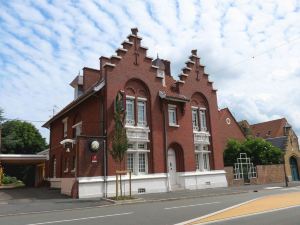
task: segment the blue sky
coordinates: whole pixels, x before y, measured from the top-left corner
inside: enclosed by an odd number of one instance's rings
[[[84,66],[98,68],[100,55],[111,56],[130,32],[130,28],[139,27],[139,35],[143,37],[143,45],[149,47],[148,54],[153,57],[159,56],[171,61],[173,77],[179,73],[192,49],[197,49],[206,70],[218,91],[219,108],[229,107],[238,120],[245,119],[252,123],[285,117],[289,120],[299,135],[300,132],[300,1],[293,0],[263,1],[242,0],[238,1],[217,1],[213,0],[195,1],[188,0],[176,1],[91,1],[87,0],[77,1],[8,1],[0,0],[1,7],[0,18],[0,107],[4,108],[6,118],[15,118],[32,121],[45,121],[50,118],[54,105],[56,112],[73,99],[73,89],[68,85]],[[48,130],[41,128],[42,122],[33,122],[44,136],[48,137]]]

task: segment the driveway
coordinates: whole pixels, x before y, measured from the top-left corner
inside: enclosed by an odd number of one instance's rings
[[[0,189],[0,217],[4,215],[24,213],[40,212],[44,211],[59,210],[65,210],[77,208],[88,207],[92,207],[99,206],[112,203],[104,201],[99,198],[79,200],[80,199],[73,199],[68,196],[60,194],[60,190],[47,188],[48,187],[43,187],[39,188],[27,188],[5,189],[6,190]]]
[[[63,199],[67,199],[70,197],[60,194],[60,190],[56,189],[51,189],[46,187],[36,188],[31,188],[21,187],[23,188],[4,189],[0,189],[0,202],[20,201],[25,199],[33,201],[36,200]]]

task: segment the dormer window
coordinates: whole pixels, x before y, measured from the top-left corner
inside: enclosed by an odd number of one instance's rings
[[[165,71],[160,69],[158,69],[157,72],[157,77],[164,78],[165,76]]]

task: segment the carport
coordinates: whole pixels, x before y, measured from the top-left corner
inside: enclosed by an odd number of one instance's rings
[[[2,164],[3,165],[34,165],[35,167],[35,181],[33,185],[38,186],[44,181],[46,172],[46,164],[48,160],[48,154],[44,154],[43,155],[44,151],[39,154],[34,154],[36,155],[30,154],[0,154],[0,168]]]

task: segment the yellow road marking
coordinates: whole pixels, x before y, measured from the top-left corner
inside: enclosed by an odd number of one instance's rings
[[[273,210],[283,208],[300,205],[300,192],[294,192],[292,193],[288,193],[277,195],[273,195],[260,198],[247,202],[244,204],[237,205],[237,206],[221,212],[209,215],[206,217],[202,217],[186,224],[191,225],[199,224],[227,219],[237,217],[249,215]]]

